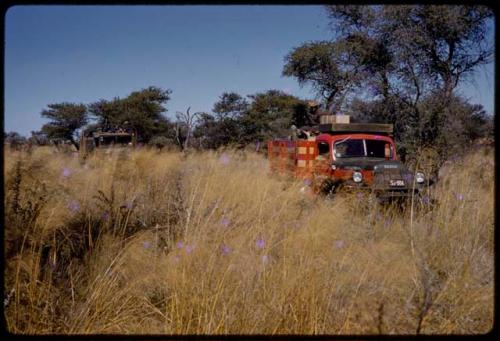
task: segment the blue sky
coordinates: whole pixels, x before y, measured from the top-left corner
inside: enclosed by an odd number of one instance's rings
[[[152,85],[172,90],[171,100],[167,104],[167,116],[173,117],[176,111],[210,111],[220,95],[227,90],[247,95],[272,89],[280,89],[302,98],[314,98],[308,87],[300,88],[294,79],[281,76],[284,58],[291,49],[305,41],[329,39],[332,35],[328,27],[328,19],[322,6],[256,6],[18,6],[10,8],[6,15],[5,58],[5,100],[4,131],[16,131],[27,137],[32,130],[38,130],[47,121],[40,117],[40,112],[50,103],[66,102],[89,103],[102,99],[127,96],[131,92]],[[471,83],[459,90],[474,103],[483,104],[488,112],[493,113],[494,84],[493,63],[479,70]]]

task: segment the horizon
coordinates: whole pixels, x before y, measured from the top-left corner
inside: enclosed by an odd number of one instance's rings
[[[152,6],[17,6],[9,8],[5,17],[5,83],[4,132],[15,131],[26,137],[49,121],[40,117],[40,112],[50,104],[63,102],[90,103],[103,99],[123,98],[132,92],[151,86],[172,90],[171,98],[166,104],[166,117],[173,119],[177,111],[184,112],[189,106],[193,112],[211,112],[213,105],[224,92],[236,92],[244,97],[272,89],[280,90],[303,99],[312,99],[316,97],[309,86],[300,87],[295,79],[281,75],[286,54],[305,41],[330,39],[334,36],[328,25],[329,21],[323,6],[309,5],[232,5],[184,6],[174,5]],[[463,82],[457,93],[470,100],[472,104],[481,104],[489,115],[494,115],[494,61],[477,70],[469,82]],[[493,22],[486,42],[494,44]]]

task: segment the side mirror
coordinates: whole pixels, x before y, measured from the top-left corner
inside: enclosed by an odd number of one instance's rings
[[[389,159],[391,155],[390,145],[389,144],[385,144],[384,149],[384,155],[386,159]]]

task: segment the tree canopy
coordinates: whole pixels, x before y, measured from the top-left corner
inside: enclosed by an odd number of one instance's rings
[[[88,122],[87,107],[83,104],[65,103],[51,104],[48,105],[48,109],[44,109],[41,113],[42,117],[48,118],[50,122],[42,126],[41,131],[46,134],[49,139],[58,139],[69,140],[74,145],[77,150],[79,149],[79,145],[77,141],[77,130],[83,127]]]
[[[484,6],[414,5],[381,5],[377,6],[355,5],[333,5],[326,8],[331,21],[332,39],[316,42],[307,42],[293,49],[285,58],[283,75],[294,77],[301,85],[310,84],[325,106],[333,112],[348,112],[356,118],[380,122],[393,123],[396,128],[396,138],[410,150],[424,144],[434,144],[443,139],[450,141],[444,123],[459,117],[449,108],[461,105],[460,113],[472,115],[475,111],[468,108],[466,102],[458,98],[453,91],[482,65],[491,62],[493,48],[486,39],[489,22],[493,15],[492,10]],[[476,120],[471,116],[469,121],[481,126],[483,120]],[[445,153],[449,146],[443,146],[441,152]]]

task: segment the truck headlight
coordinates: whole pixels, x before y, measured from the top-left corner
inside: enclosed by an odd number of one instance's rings
[[[354,182],[356,183],[360,183],[362,180],[362,173],[358,171],[357,171],[353,173],[352,177]]]
[[[421,172],[416,172],[415,177],[417,183],[420,184],[424,183],[425,179],[425,177],[423,173]]]

